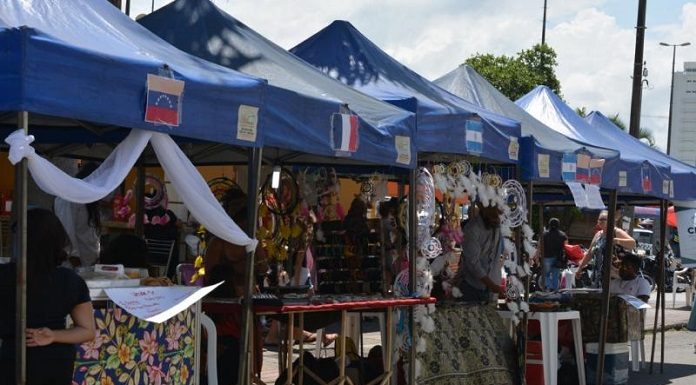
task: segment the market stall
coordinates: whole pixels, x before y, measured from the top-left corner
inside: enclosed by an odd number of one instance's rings
[[[6,115],[3,130],[13,125],[21,128],[8,137],[9,157],[18,167],[14,199],[19,229],[24,228],[27,202],[26,186],[27,168],[42,190],[74,202],[91,202],[106,195],[118,186],[149,143],[190,211],[210,232],[231,243],[248,246],[251,252],[256,244],[222,210],[203,180],[168,134],[251,148],[258,147],[262,142],[265,107],[280,114],[293,116],[279,109],[281,103],[267,104],[262,97],[267,87],[264,81],[237,73],[184,54],[159,40],[107,3],[79,1],[66,4],[57,1],[43,2],[38,9],[34,3],[15,1],[6,5],[8,19],[0,19],[2,38],[10,49],[0,59],[2,72],[17,75],[2,77],[3,89],[17,91],[5,93],[0,101],[0,110],[7,112],[19,111],[16,119]],[[50,149],[53,155],[73,152],[110,154],[98,170],[84,180],[70,178],[36,153],[31,142],[41,151],[47,151],[46,142],[66,143],[121,142],[113,152],[77,146],[61,146]],[[131,318],[115,317],[126,326],[157,331],[154,341],[151,331],[144,338],[165,347],[163,326],[146,325]],[[18,282],[25,282],[25,254],[27,238],[22,231],[18,231],[17,245]],[[20,295],[17,305],[18,339],[24,341],[25,297]],[[115,323],[106,322],[111,311],[98,309],[97,318],[102,320],[109,339],[114,337]],[[24,376],[24,344],[18,344],[17,360],[19,376]],[[305,100],[304,105],[339,109],[333,101]],[[119,80],[105,88],[103,73]],[[129,344],[141,334],[127,333]],[[165,361],[148,360],[146,365],[162,365]],[[199,377],[199,373],[190,373],[189,384]],[[164,98],[170,102],[165,107],[157,104]],[[220,103],[238,108],[216,108]],[[191,314],[181,315],[190,325]],[[135,127],[130,133],[117,127]],[[86,355],[102,354],[90,350]],[[186,103],[180,98],[185,91]],[[175,372],[185,371],[181,365]],[[141,382],[149,377],[141,374]]]
[[[417,202],[404,219],[413,234],[409,241],[411,255],[419,255],[413,261],[415,265],[412,276],[398,275],[394,292],[433,292],[442,299],[448,298],[434,307],[419,307],[411,318],[416,326],[410,347],[411,336],[402,333],[401,356],[407,365],[411,383],[454,378],[459,373],[455,367],[437,364],[449,362],[445,355],[463,357],[456,362],[472,362],[467,373],[475,372],[473,361],[466,355],[479,348],[488,349],[491,358],[495,352],[496,333],[503,329],[494,310],[481,307],[476,311],[462,305],[453,287],[462,240],[468,236],[460,231],[460,221],[467,219],[466,209],[462,210],[462,203],[481,201],[485,205],[499,205],[507,217],[512,212],[504,210],[502,202],[508,202],[519,210],[514,215],[521,219],[524,195],[511,178],[516,174],[511,164],[517,164],[519,147],[519,127],[517,123],[458,98],[426,80],[387,55],[346,21],[336,21],[291,50],[329,75],[373,96],[416,112],[418,123],[418,139],[419,163],[426,165],[411,182],[417,191],[408,200]],[[484,339],[460,346],[452,346],[448,325],[456,326],[466,323]],[[513,277],[525,270],[522,264],[518,270],[517,247],[511,238],[506,240],[506,264],[516,291],[520,281]],[[502,377],[514,382],[514,359],[501,361]],[[512,352],[512,346],[506,344],[505,351]],[[442,198],[441,203],[436,202],[435,195]],[[519,295],[511,302],[518,303]]]

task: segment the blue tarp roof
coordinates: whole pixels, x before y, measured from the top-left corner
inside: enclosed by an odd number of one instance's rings
[[[614,188],[623,193],[630,193],[662,198],[668,198],[669,192],[663,194],[663,181],[669,180],[670,166],[662,162],[648,161],[632,147],[608,134],[591,126],[546,86],[538,86],[515,102],[521,107],[537,119],[565,136],[597,146],[606,146],[618,150],[621,156],[614,167],[604,170],[602,183],[602,187]]]
[[[696,199],[696,169],[649,146],[640,140],[630,135],[618,127],[609,119],[600,112],[594,111],[584,118],[590,125],[600,131],[604,134],[613,138],[612,143],[621,143],[633,153],[644,159],[669,165],[671,175],[674,185],[674,196],[670,198],[677,200],[691,200]]]
[[[108,2],[88,0],[3,0],[0,12],[0,111],[24,111],[51,116],[75,119],[123,127],[153,130],[181,136],[244,146],[261,145],[262,131],[265,113],[263,95],[266,84],[264,80],[239,73],[192,56],[175,48],[133,21]],[[181,124],[177,128],[144,122],[147,74],[157,74],[167,64],[174,77],[185,81]],[[237,140],[238,110],[242,104],[259,108],[257,141]],[[72,141],[86,140],[77,134]]]
[[[415,156],[411,157],[410,164],[396,163],[395,135],[415,138],[415,118],[413,114],[363,94],[327,76],[305,62],[273,43],[220,9],[208,0],[178,0],[138,20],[141,24],[178,48],[204,59],[240,71],[267,79],[270,85],[267,95],[268,102],[282,106],[276,111],[268,111],[269,124],[265,129],[265,145],[330,156],[335,154],[331,145],[330,112],[339,112],[339,106],[344,105],[360,117],[358,149],[353,158],[383,164],[406,166],[415,166]],[[331,101],[331,105],[325,103],[329,111],[324,111],[320,105],[308,103],[308,96],[317,100]],[[415,155],[415,140],[411,140],[411,152]],[[302,120],[298,120],[297,113],[301,113]]]
[[[328,75],[372,96],[417,113],[417,146],[419,152],[431,152],[467,154],[466,131],[467,122],[479,116],[483,123],[483,149],[480,156],[496,161],[507,163],[518,163],[509,157],[508,148],[510,137],[518,138],[520,134],[519,123],[486,111],[447,92],[414,72],[388,55],[346,21],[336,21],[292,49],[293,53],[317,67]]]
[[[460,97],[493,112],[520,121],[522,134],[521,145],[520,165],[523,180],[562,182],[562,158],[564,153],[572,153],[580,151],[587,151],[594,157],[604,158],[609,162],[615,161],[619,156],[618,151],[593,146],[564,136],[540,122],[510,100],[471,67],[464,64],[434,81],[435,84]],[[541,153],[549,156],[550,162],[548,175],[540,175],[538,157]]]

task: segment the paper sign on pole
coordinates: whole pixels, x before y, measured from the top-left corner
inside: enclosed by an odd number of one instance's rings
[[[217,284],[205,287],[183,286],[154,286],[123,288],[111,288],[105,289],[107,296],[116,304],[124,310],[133,315],[148,322],[160,323],[166,321],[195,303],[223,283],[224,281]]]
[[[574,199],[575,205],[579,208],[584,208],[588,207],[588,199],[587,194],[581,183],[577,182],[566,182],[566,184],[569,188]]]
[[[585,185],[585,190],[587,194],[588,202],[588,208],[595,209],[605,209],[606,207],[601,196],[599,186],[592,184],[588,184],[590,185]]]
[[[519,156],[519,147],[518,138],[516,137],[510,136],[509,138],[508,155],[509,159],[517,161]]]

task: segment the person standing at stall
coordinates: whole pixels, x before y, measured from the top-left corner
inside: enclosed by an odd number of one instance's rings
[[[247,253],[244,246],[235,245],[214,236],[208,243],[204,261],[205,270],[204,281],[205,286],[224,281],[224,283],[211,293],[211,297],[234,298],[244,297],[245,291],[245,268]],[[222,385],[236,385],[240,359],[240,340],[242,328],[242,312],[226,314],[212,314],[216,326],[220,353],[217,358],[218,362],[218,382]],[[229,216],[242,228],[246,228],[248,207],[246,194],[238,188],[233,188],[226,193],[222,200],[223,207]],[[254,336],[254,343],[255,349],[253,353],[255,380],[260,383],[260,376],[262,364],[262,337],[259,323],[255,321]],[[265,252],[260,245],[256,250],[256,260],[255,269],[256,275],[265,274],[268,269]]]
[[[551,218],[548,223],[548,229],[542,234],[543,250],[543,264],[545,280],[545,287],[547,291],[554,291],[558,290],[561,269],[564,269],[567,262],[565,255],[564,248],[568,241],[568,237],[564,232],[560,230],[560,221],[556,218]]]
[[[98,260],[100,252],[100,243],[101,225],[99,201],[85,204],[75,203],[67,201],[57,196],[54,202],[54,212],[61,222],[66,231],[70,241],[70,248],[68,257],[68,261],[73,266],[82,266],[86,267],[94,265]],[[75,176],[76,178],[83,179],[88,176],[97,169],[97,164],[90,162],[82,165]]]
[[[38,208],[27,211],[27,318],[26,341],[21,341],[27,345],[27,381],[28,385],[39,384],[69,385],[72,381],[73,371],[76,354],[75,344],[86,342],[95,338],[95,324],[92,306],[87,286],[83,279],[70,269],[58,266],[66,259],[65,249],[69,244],[68,237],[58,218],[48,210]],[[0,348],[0,371],[3,377],[2,383],[15,384],[15,298],[16,285],[15,263],[0,265],[0,337],[3,342]],[[71,317],[73,325],[66,329],[66,315]]]
[[[597,226],[599,230],[594,236],[592,241],[581,262],[578,270],[575,276],[579,276],[583,268],[593,259],[595,266],[595,272],[592,277],[593,287],[598,288],[602,288],[603,265],[604,251],[606,243],[606,234],[608,215],[608,211],[604,210],[600,212],[597,221]],[[628,233],[619,227],[613,226],[614,230],[614,236],[613,243],[626,249],[631,250],[635,248],[636,242]],[[620,220],[621,215],[616,215],[617,220]]]
[[[504,248],[503,239],[500,229],[500,213],[497,207],[489,205],[485,207],[478,201],[470,219],[463,228],[464,237],[459,268],[455,280],[456,284],[462,295],[461,300],[468,302],[490,302],[502,292],[500,284],[501,280],[502,255]]]

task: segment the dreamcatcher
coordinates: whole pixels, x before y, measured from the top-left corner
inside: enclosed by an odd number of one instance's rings
[[[145,179],[144,209],[153,209],[159,207],[167,208],[168,204],[168,199],[165,185],[163,181],[157,177],[152,175],[146,175]]]
[[[518,181],[510,179],[501,184],[501,188],[505,204],[510,210],[506,210],[506,220],[510,227],[517,227],[523,224],[527,217],[527,205],[525,192],[522,186]]]
[[[273,213],[277,215],[286,215],[292,212],[298,204],[299,194],[299,188],[294,176],[290,171],[285,168],[281,168],[280,174],[279,185],[276,189],[271,186],[272,175],[269,174],[260,191],[261,203],[267,207]]]
[[[222,176],[224,177],[217,177],[207,181],[208,186],[215,197],[220,203],[228,191],[232,189],[242,189],[236,182],[229,178]]]

